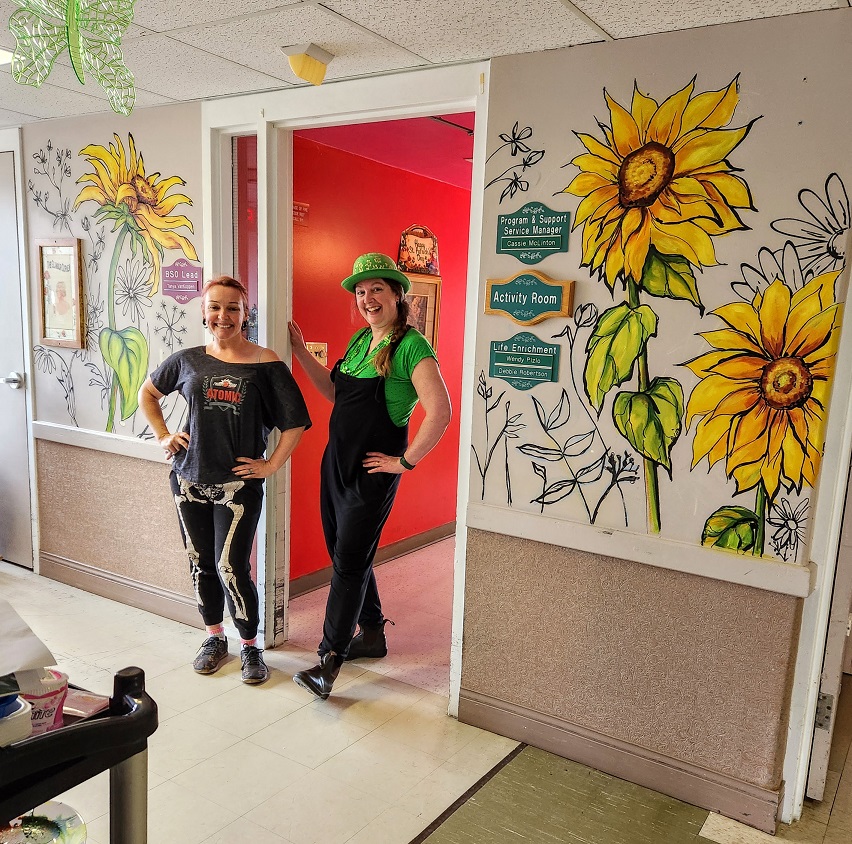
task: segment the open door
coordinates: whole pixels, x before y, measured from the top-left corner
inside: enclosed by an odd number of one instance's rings
[[[816,800],[822,800],[825,787],[831,744],[844,665],[844,653],[847,649],[847,635],[852,597],[852,505],[848,491],[849,480],[847,480],[847,490],[826,641],[806,792],[807,797]]]

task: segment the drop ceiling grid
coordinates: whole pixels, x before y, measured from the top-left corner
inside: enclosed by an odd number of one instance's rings
[[[749,20],[834,8],[841,4],[836,0],[700,0],[653,0],[643,3],[637,3],[633,0],[574,0],[574,4],[614,38],[623,38]]]
[[[0,109],[0,128],[16,127],[24,123],[37,121],[39,118],[33,115],[26,114],[19,112],[11,111],[4,109]]]
[[[163,35],[150,35],[126,44],[123,51],[126,63],[134,74],[136,85],[147,90],[181,101],[281,88],[286,86],[286,82]],[[232,51],[232,55],[239,55],[239,51]]]
[[[407,51],[366,33],[361,28],[308,3],[295,8],[289,8],[261,17],[248,18],[243,21],[190,30],[172,35],[174,39],[223,57],[238,56],[241,64],[282,79],[303,84],[290,70],[288,59],[280,47],[309,43],[314,43],[336,56],[328,67],[326,78],[332,79],[415,67],[426,63]]]
[[[431,2],[401,6],[397,0],[324,0],[325,5],[375,32],[435,62],[446,62],[487,58],[492,56],[536,51],[601,40],[601,36],[558,0],[497,0],[435,0]]]
[[[302,5],[301,0],[243,0],[236,2],[219,0],[136,0],[134,11],[134,22],[159,33],[194,25],[200,26],[230,18],[270,10]],[[1,0],[6,3],[11,0]]]
[[[12,77],[9,65],[0,69],[0,103],[4,107],[12,106],[11,111],[16,111],[19,107],[24,114],[40,118],[47,118],[96,113],[104,110],[104,103],[96,97],[83,93],[81,85],[79,92],[44,83],[39,89],[28,85],[19,85]]]

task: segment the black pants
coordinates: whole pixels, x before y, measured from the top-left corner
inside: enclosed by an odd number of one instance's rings
[[[256,638],[259,623],[258,595],[251,573],[250,554],[260,515],[263,497],[262,482],[237,481],[220,484],[195,484],[171,472],[170,483],[178,513],[182,537],[188,554],[192,579],[199,610],[205,625],[214,626],[223,622],[225,603],[242,639],[249,640]]]

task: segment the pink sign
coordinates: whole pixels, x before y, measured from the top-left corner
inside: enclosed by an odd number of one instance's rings
[[[183,304],[200,295],[202,284],[203,268],[193,264],[185,258],[179,258],[172,265],[161,267],[161,289],[163,294],[171,296],[177,301]]]

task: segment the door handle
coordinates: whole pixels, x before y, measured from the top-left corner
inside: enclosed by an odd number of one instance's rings
[[[24,374],[12,371],[7,377],[0,377],[0,383],[7,384],[13,389],[21,389],[25,383],[25,378]]]

